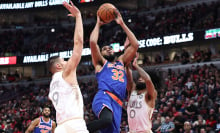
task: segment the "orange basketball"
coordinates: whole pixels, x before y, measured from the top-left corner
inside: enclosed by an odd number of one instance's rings
[[[103,4],[102,4],[99,8],[97,12],[98,17],[99,15],[100,20],[106,23],[108,23],[115,19],[117,17],[116,10],[117,10],[115,6],[109,3],[105,3]]]

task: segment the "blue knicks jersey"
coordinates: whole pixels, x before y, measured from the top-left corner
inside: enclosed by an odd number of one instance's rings
[[[52,121],[50,118],[49,122],[45,122],[43,119],[43,117],[40,117],[40,121],[39,125],[34,128],[34,133],[52,133]]]
[[[100,71],[96,73],[96,77],[98,82],[98,89],[104,91],[108,91],[114,94],[119,98],[122,100],[125,98],[126,94],[127,79],[125,69],[123,63],[119,62],[121,61],[117,61],[113,64],[110,62],[106,61],[103,67]]]

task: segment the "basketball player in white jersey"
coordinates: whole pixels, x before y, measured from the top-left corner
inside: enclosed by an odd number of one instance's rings
[[[69,59],[68,61],[64,61],[64,59],[57,56],[51,57],[48,61],[48,66],[51,73],[53,74],[51,83],[50,84],[50,88],[49,97],[53,104],[55,108],[56,112],[56,116],[57,126],[55,130],[55,133],[88,133],[87,127],[83,117],[84,116],[83,109],[83,100],[81,92],[78,83],[76,75],[76,70],[79,63],[81,59],[81,57],[83,46],[83,30],[82,19],[81,14],[77,7],[76,8],[70,0],[71,5],[66,2],[63,3],[64,7],[72,14],[67,15],[70,16],[75,17],[75,21],[74,42],[74,46],[72,55]]]
[[[129,128],[129,132],[132,133],[152,133],[151,129],[152,127],[152,123],[151,118],[154,110],[156,98],[157,98],[157,91],[156,91],[153,83],[149,75],[137,64],[138,54],[137,55],[133,62],[133,66],[137,71],[140,76],[136,84],[134,83],[131,70],[129,67],[126,67],[127,72],[128,84],[127,86],[128,90],[128,95],[129,99],[127,107],[127,111]]]

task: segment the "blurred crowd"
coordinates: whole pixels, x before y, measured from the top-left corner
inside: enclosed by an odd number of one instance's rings
[[[133,11],[125,10],[121,10],[121,13],[125,21],[131,29],[134,32],[138,39],[144,39],[157,36],[156,37],[160,36],[199,30],[208,29],[220,26],[220,13],[218,9],[220,5],[219,1],[215,2],[209,3],[202,3],[195,5],[187,5],[182,7],[170,8],[170,10],[163,10],[156,12],[152,12],[148,10],[139,10]],[[56,20],[45,21],[42,19],[42,24],[32,24],[29,28],[20,28],[9,30],[0,30],[0,56],[23,55],[34,55],[38,54],[55,52],[59,51],[72,50],[73,20],[69,18],[66,18],[66,21],[61,19],[56,18]],[[99,41],[99,45],[105,44],[109,44],[115,42],[123,43],[126,37],[120,28],[114,21],[106,26],[105,24],[101,30],[101,34]],[[96,16],[93,14],[87,14],[84,20],[84,29],[85,37],[84,47],[89,47],[89,36],[95,24],[96,20]],[[37,19],[36,23],[41,22],[41,19]]]
[[[158,54],[155,56],[154,56],[152,60],[150,60],[148,55],[147,57],[144,52],[141,55],[143,54],[143,58],[139,60],[143,61],[142,62],[142,66],[153,66],[169,64],[176,64],[174,63],[183,64],[189,64],[205,62],[209,62],[216,59],[217,57],[219,60],[219,57],[213,55],[210,49],[208,48],[204,49],[200,49],[202,50],[197,49],[192,53],[187,51],[186,49],[182,49],[182,52],[175,55],[173,59],[171,59],[167,56],[165,56],[165,57]],[[28,81],[33,80],[32,77],[26,77],[22,75],[24,74],[16,70],[14,72],[10,71],[10,73],[6,73],[5,71],[0,71],[0,83],[5,83],[9,82],[9,83],[13,82],[17,82],[22,80],[24,81]],[[82,61],[80,65],[81,66],[77,68],[77,75],[80,76],[92,75],[95,74],[93,65],[92,65],[90,61],[89,64],[83,64],[87,61]],[[44,77],[48,77],[50,75],[46,74],[45,73]]]
[[[158,93],[158,97],[152,119],[153,126],[152,129],[154,133],[183,133],[189,130],[194,133],[211,133],[220,132],[220,76],[219,70],[214,64],[198,66],[192,65],[192,68],[188,68],[183,72],[181,72],[182,68],[175,70],[170,69],[166,72],[164,84],[161,88],[157,88]],[[40,84],[29,84],[28,86],[20,85],[1,86],[0,89],[0,126],[1,129],[8,133],[19,133],[24,131],[33,119],[41,115],[42,107],[46,104],[51,106],[52,111],[51,118],[55,121],[55,111],[48,99],[49,81],[48,83]],[[97,90],[97,83],[94,75],[92,76],[85,79],[79,79],[79,83],[84,100],[84,113],[86,122],[96,119],[96,118],[91,109],[91,102]],[[127,121],[126,107],[123,110],[123,117],[121,123],[121,132],[126,133],[129,129]],[[126,106],[127,101],[125,100],[124,102]]]
[[[152,129],[154,133],[220,133],[220,70],[213,64],[200,66],[193,64],[192,67],[187,69],[183,73],[181,66],[176,70],[169,69],[161,80],[165,80],[162,88],[156,88],[158,92],[158,97],[152,120],[153,125]],[[220,1],[208,4],[203,3],[159,12],[152,12],[141,10],[142,14],[139,14],[139,11],[122,11],[122,14],[129,26],[134,32],[138,39],[190,31],[212,28],[220,26],[220,13],[219,11]],[[51,106],[51,119],[55,120],[55,111],[51,103],[48,99],[49,81],[46,83],[37,83],[27,82],[15,85],[11,84],[0,85],[0,132],[13,133],[23,133],[33,119],[41,115],[42,107],[46,104]],[[72,44],[73,27],[68,25],[73,21],[68,19],[68,24],[64,26],[59,25],[52,31],[50,26],[46,24],[47,28],[41,26],[48,22],[40,20],[36,22],[43,22],[28,30],[21,29],[17,30],[0,31],[0,56],[27,55],[33,55],[68,50],[72,50]],[[84,100],[84,111],[86,123],[96,118],[91,109],[91,102],[97,91],[97,83],[94,74],[94,69],[92,65],[81,65],[76,72],[79,77],[79,84]],[[152,66],[159,64],[174,62],[178,62],[181,64],[198,63],[211,61],[213,57],[212,51],[209,48],[205,49],[198,49],[191,53],[184,49],[179,55],[174,56],[174,60],[166,56],[156,55],[152,61],[146,56],[143,57],[143,67]],[[103,26],[101,33],[105,33],[100,38],[99,42],[103,44],[117,42],[122,43],[127,36],[117,28],[115,22],[107,25]],[[8,74],[0,71],[0,82],[20,82],[23,75],[17,72]],[[90,14],[85,17],[92,22],[84,24],[85,34],[85,42],[84,47],[89,47],[89,35],[94,25],[95,19],[94,15]],[[127,101],[125,100],[125,107],[123,110],[123,117],[121,123],[121,133],[127,133],[129,129],[127,121],[126,106]],[[29,78],[25,81],[34,81],[34,79]]]

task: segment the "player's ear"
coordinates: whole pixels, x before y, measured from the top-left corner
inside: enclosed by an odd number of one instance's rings
[[[61,67],[60,63],[56,63],[56,68],[58,69],[62,68]]]

